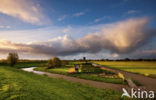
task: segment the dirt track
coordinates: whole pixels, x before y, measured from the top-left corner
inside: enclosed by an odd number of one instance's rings
[[[68,76],[64,75],[51,73],[47,72],[37,71],[34,70],[35,67],[30,67],[32,68],[23,68],[22,70],[30,72],[33,72],[37,74],[42,75],[44,74],[50,77],[55,78],[61,78],[68,81],[73,82],[77,82],[83,84],[84,84],[95,87],[99,88],[110,89],[121,91],[122,91],[122,88],[130,89],[129,88],[127,85],[118,84],[108,83],[95,81],[82,79],[75,77]]]
[[[147,77],[142,75],[132,73],[119,70],[115,69],[108,68],[100,65],[97,66],[102,67],[103,67],[107,70],[118,73],[119,72],[123,74],[124,74],[124,76],[128,78],[132,78],[142,84],[145,88],[145,89],[150,90],[156,91],[156,79],[154,78]]]
[[[98,88],[111,89],[115,90],[122,91],[122,88],[124,88],[128,89],[128,86],[120,84],[116,84],[108,83],[100,82],[89,80],[82,79],[74,77],[72,77],[64,75],[57,74],[45,72],[45,74],[49,76],[50,77],[56,78],[60,78],[73,82],[79,82],[80,83],[90,85],[88,86],[93,86]]]
[[[126,85],[118,84],[108,83],[95,81],[82,79],[75,77],[68,76],[64,75],[51,73],[47,72],[38,71],[34,71],[33,68],[26,68],[29,69],[29,72],[33,72],[37,74],[41,74],[40,75],[44,74],[50,77],[55,78],[60,78],[73,82],[78,82],[80,83],[90,85],[88,86],[93,86],[98,88],[111,89],[115,90],[122,91],[122,88],[125,88],[129,90],[130,88]],[[128,72],[122,71],[115,69],[108,68],[100,65],[98,65],[98,67],[102,67],[107,70],[117,73],[119,72],[123,74],[128,78],[132,78],[140,83],[144,86],[146,90],[151,90],[156,91],[156,79],[147,77],[141,75],[135,74]],[[27,71],[26,69],[25,71]]]

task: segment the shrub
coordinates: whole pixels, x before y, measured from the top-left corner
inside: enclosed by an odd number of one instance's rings
[[[56,67],[61,67],[61,61],[58,57],[54,57],[52,61],[53,61],[53,66]]]
[[[93,67],[91,63],[82,63],[80,66],[81,72],[93,72]]]
[[[10,66],[13,66],[17,63],[19,58],[17,53],[9,53],[8,58],[7,56],[7,61]]]
[[[102,73],[104,71],[98,67],[94,67],[91,63],[84,63],[80,65],[80,68],[81,72],[90,73]]]
[[[49,59],[48,62],[48,68],[50,68],[54,67],[53,64],[53,63],[52,59]]]
[[[61,63],[62,66],[64,66],[68,65],[68,61],[62,60]]]
[[[52,68],[61,67],[61,60],[57,57],[52,58],[54,59],[49,59],[48,62],[48,68]]]

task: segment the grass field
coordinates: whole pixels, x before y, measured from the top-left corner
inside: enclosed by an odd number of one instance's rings
[[[17,69],[5,66],[0,66],[0,100],[63,100],[94,100],[114,100],[114,97],[116,100],[120,100],[121,98],[120,99],[121,94],[118,92],[112,90],[96,89],[98,88],[89,87],[85,85],[82,85],[78,83],[73,83],[60,79],[56,79],[50,78],[46,76],[42,75],[37,75],[33,73],[25,72],[19,69]]]
[[[92,80],[96,81],[100,81],[110,83],[121,84],[125,84],[122,79],[121,79],[117,77],[116,78],[114,77],[101,77],[97,75],[99,74],[91,74],[81,73],[73,74],[69,73],[69,70],[73,67],[65,67],[57,68],[47,69],[44,67],[38,67],[34,70],[45,71],[53,73],[61,74],[70,76],[77,77],[84,79]]]
[[[94,63],[95,63],[106,66],[107,67],[114,68],[122,70],[131,72],[141,74],[148,76],[156,76],[156,62],[152,61],[147,62],[149,61],[126,61],[128,62],[124,61],[94,61]]]
[[[34,67],[44,66],[48,64],[47,63],[46,61],[38,61],[36,62],[19,62],[16,64],[14,64],[16,65],[12,67],[16,68],[21,68]],[[10,66],[6,63],[0,63],[0,66]]]

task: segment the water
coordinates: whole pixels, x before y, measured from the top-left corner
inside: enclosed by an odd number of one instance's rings
[[[41,71],[37,71],[33,70],[37,67],[32,67],[28,68],[23,68],[21,69],[28,72],[32,72],[40,75],[42,75],[46,73]]]

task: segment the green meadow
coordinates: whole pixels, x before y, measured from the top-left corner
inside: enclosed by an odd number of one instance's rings
[[[156,61],[93,61],[94,63],[105,66],[106,67],[118,69],[126,71],[135,73],[145,75],[145,76],[156,77]]]
[[[36,68],[35,69],[35,70],[42,71],[44,71],[52,73],[61,74],[70,76],[75,77],[76,77],[84,79],[98,81],[110,83],[119,84],[127,84],[125,83],[124,83],[122,79],[117,76],[106,77],[102,77],[97,74],[91,74],[83,73],[79,73],[75,74],[77,73],[73,74],[69,73],[70,69],[70,67],[68,68],[69,67],[57,68],[51,69],[47,69],[44,67],[38,67]]]
[[[115,97],[117,99],[115,100],[120,100],[121,93],[111,90],[99,89],[85,85],[81,85],[80,83],[74,83],[66,81],[62,79],[58,79],[50,78],[44,75],[37,75],[33,73],[29,72],[25,72],[19,69],[13,68],[6,66],[2,66],[1,64],[0,69],[0,100],[63,100],[105,100],[114,100]]]
[[[109,73],[113,76],[108,77],[104,77],[108,75],[107,74],[103,77],[98,74],[92,73],[94,74],[81,73],[69,74],[70,70],[73,68],[75,64],[80,64],[85,62],[77,61],[71,61],[65,66],[63,66],[59,68],[52,68],[48,69],[46,68],[47,64],[47,61],[30,61],[26,62],[19,62],[13,67],[9,67],[8,64],[4,63],[0,63],[0,100],[63,100],[61,99],[68,100],[106,100],[106,99],[110,100],[114,100],[114,97],[116,100],[127,99],[125,98],[121,98],[121,93],[115,90],[101,89],[80,84],[81,83],[75,83],[71,82],[58,78],[52,78],[45,75],[39,75],[29,72],[22,71],[20,68],[33,67],[38,67],[34,70],[46,71],[47,72],[61,74],[84,79],[104,82],[118,84],[123,84],[127,85],[127,83],[124,83],[122,79],[114,75],[113,73],[103,69],[104,74],[105,73]],[[141,72],[140,73],[140,74],[147,73],[151,75],[155,74],[156,66],[155,68],[156,63],[154,62],[114,62],[93,61],[95,63],[106,66],[107,67],[114,68],[126,71],[130,71],[130,70],[135,73]]]
[[[25,62],[21,61],[14,65],[14,68],[19,68],[17,69],[23,68],[34,67],[38,66],[36,67],[45,66],[47,65],[47,61],[27,61]],[[10,66],[5,62],[1,62],[0,65],[1,66]]]

